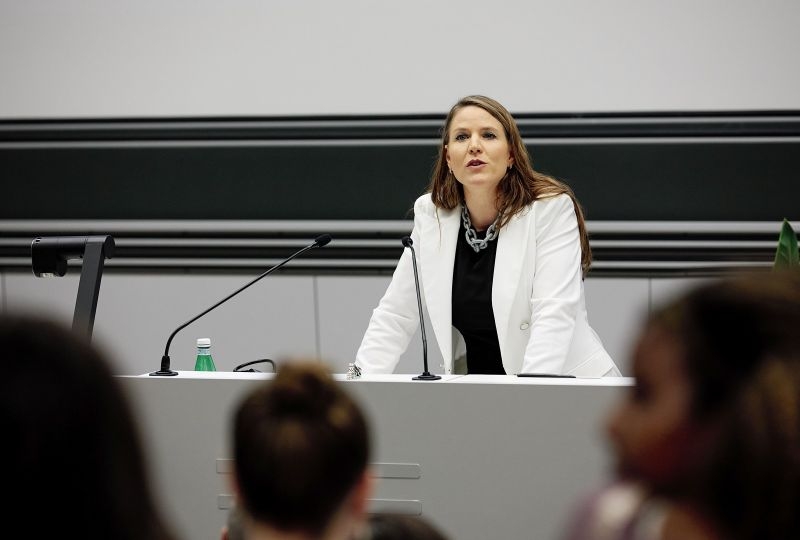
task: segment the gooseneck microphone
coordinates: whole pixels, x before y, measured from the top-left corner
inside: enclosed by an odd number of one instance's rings
[[[318,247],[322,247],[328,244],[331,240],[330,234],[323,234],[315,238],[314,242],[291,255],[281,262],[270,268],[266,271],[240,288],[194,317],[177,328],[172,332],[167,341],[164,354],[161,360],[161,367],[159,371],[150,373],[151,376],[175,376],[178,372],[170,370],[170,362],[169,351],[170,345],[173,339],[178,332],[243,291],[263,278],[283,266],[290,261],[309,250]]]
[[[402,238],[402,245],[411,250],[415,282],[416,295],[417,295],[421,334],[422,338],[424,370],[422,374],[412,378],[412,380],[429,381],[442,379],[441,377],[430,373],[428,368],[427,343],[421,298],[416,258],[412,240],[408,235]]]

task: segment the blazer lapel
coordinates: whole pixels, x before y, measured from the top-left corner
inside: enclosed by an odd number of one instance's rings
[[[524,211],[514,216],[504,228],[499,232],[492,289],[492,304],[497,331],[500,344],[507,343],[508,336],[510,312],[520,281],[520,275],[526,255],[529,228],[528,224],[531,216],[531,210]]]
[[[438,210],[439,220],[433,217],[427,221],[421,247],[421,270],[423,287],[430,321],[445,362],[449,369],[452,365],[452,282],[457,236],[460,223],[460,206],[453,210]]]

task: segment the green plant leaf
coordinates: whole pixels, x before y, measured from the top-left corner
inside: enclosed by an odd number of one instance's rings
[[[784,219],[780,233],[773,266],[774,269],[779,269],[795,267],[800,267],[800,256],[798,248],[798,240],[796,234],[788,220]]]

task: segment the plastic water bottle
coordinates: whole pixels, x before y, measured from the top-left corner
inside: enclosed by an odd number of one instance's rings
[[[211,343],[210,338],[197,338],[197,354],[195,366],[195,371],[217,371],[210,351]]]

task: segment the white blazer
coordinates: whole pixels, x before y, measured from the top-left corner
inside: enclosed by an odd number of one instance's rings
[[[503,365],[507,374],[530,373],[567,374],[586,377],[599,377],[617,368],[588,322],[583,287],[579,230],[572,200],[566,194],[537,201],[513,217],[499,232],[492,289],[492,303]],[[457,350],[463,348],[463,339],[452,326],[452,283],[455,254],[461,219],[461,207],[449,210],[436,209],[427,193],[416,200],[414,207],[414,226],[411,236],[416,250],[422,298],[443,357],[445,373],[452,373]],[[416,330],[419,320],[411,253],[405,249],[385,294],[373,312],[369,325],[356,356],[356,363],[366,373],[391,373]]]

